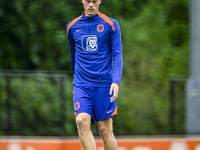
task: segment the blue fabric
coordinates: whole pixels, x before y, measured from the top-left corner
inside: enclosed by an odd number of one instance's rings
[[[111,21],[113,23],[114,27],[107,21],[101,17],[99,13],[91,17],[83,15],[76,19],[72,21],[66,26],[70,48],[71,56],[71,64],[73,72],[73,79],[74,77],[73,84],[76,85],[84,85],[96,87],[109,86],[114,82],[120,85],[121,81],[122,71],[122,45],[120,29],[118,22],[115,20],[106,16],[106,19]]]
[[[94,120],[98,121],[106,119],[112,117],[113,115],[117,115],[117,103],[116,99],[115,101],[111,103],[110,101],[110,97],[113,96],[109,94],[110,87],[93,87],[87,86],[75,85],[74,88],[74,94],[73,103],[75,115],[83,112],[88,113],[91,117],[94,122]]]

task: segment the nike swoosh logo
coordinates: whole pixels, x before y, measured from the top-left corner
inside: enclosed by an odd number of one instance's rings
[[[78,30],[75,31],[78,32],[82,30],[83,29],[80,29]]]
[[[107,115],[108,114],[114,110],[109,110],[111,111],[107,111]]]

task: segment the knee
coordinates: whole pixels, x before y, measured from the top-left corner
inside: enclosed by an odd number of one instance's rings
[[[108,128],[104,126],[103,127],[99,127],[99,131],[101,136],[103,139],[107,139],[111,133],[110,132]]]
[[[77,126],[84,126],[85,122],[83,118],[78,117],[77,116],[76,121]]]
[[[83,127],[87,126],[87,122],[84,118],[78,117],[76,119],[76,123],[78,127]]]
[[[76,119],[76,123],[79,131],[82,132],[89,130],[90,130],[90,124],[88,120],[83,117],[77,117]]]

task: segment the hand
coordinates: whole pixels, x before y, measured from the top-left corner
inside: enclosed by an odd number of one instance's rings
[[[111,101],[109,102],[111,102],[115,101],[118,95],[119,89],[119,85],[115,83],[112,83],[111,85],[109,94],[111,95],[113,93],[113,95],[110,99]],[[113,92],[114,91],[114,94]]]

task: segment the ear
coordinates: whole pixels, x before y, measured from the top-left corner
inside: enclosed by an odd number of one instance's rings
[[[101,4],[102,0],[99,0],[99,4]]]

